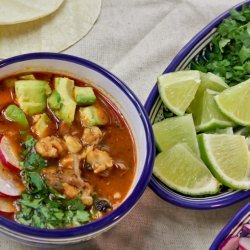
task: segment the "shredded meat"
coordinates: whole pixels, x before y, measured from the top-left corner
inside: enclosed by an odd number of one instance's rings
[[[67,152],[67,148],[64,141],[61,139],[57,137],[53,136],[48,136],[46,137],[41,139],[36,143],[35,148],[38,154],[39,154],[43,157],[50,158],[57,158],[63,155]]]
[[[80,160],[81,160],[85,159],[88,153],[92,151],[93,151],[93,145],[89,146],[88,146],[81,152],[80,156]]]
[[[75,198],[77,197],[80,192],[80,190],[73,186],[68,184],[69,183],[63,183],[64,191],[65,196],[70,199]]]
[[[92,167],[94,171],[94,173],[99,173],[103,171],[112,167],[113,165],[113,161],[112,159],[106,151],[98,150],[100,149],[95,149],[95,150],[88,152],[87,157],[87,162],[92,165]]]
[[[82,201],[85,205],[90,206],[93,204],[93,199],[91,195],[93,194],[93,187],[87,182],[82,179],[80,175],[79,165],[80,164],[75,162],[73,165],[75,164],[72,169],[59,167],[54,166],[48,167],[42,170],[42,174],[45,179],[47,179],[49,185],[50,185],[59,191],[64,193],[65,194],[67,198],[75,198],[80,192],[82,193],[81,198]],[[57,185],[60,184],[62,185]]]
[[[59,160],[61,161],[59,162],[61,167],[66,168],[73,169],[74,158],[75,156],[78,157],[80,156],[73,154],[69,154],[67,155]]]
[[[82,139],[83,144],[90,145],[95,145],[99,143],[102,139],[103,138],[103,134],[99,127],[94,126],[92,127],[85,128],[83,132]]]
[[[81,199],[83,203],[87,206],[91,206],[93,203],[93,197],[91,195],[93,192],[93,187],[88,183],[86,181],[82,189],[82,194]]]
[[[82,149],[82,145],[79,139],[76,137],[68,135],[65,135],[64,138],[65,142],[69,152],[73,153],[77,153]]]

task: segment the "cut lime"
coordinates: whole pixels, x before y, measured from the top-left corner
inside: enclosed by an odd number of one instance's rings
[[[156,123],[153,125],[153,129],[155,137],[156,144],[159,150],[162,151],[166,151],[168,150],[176,144],[179,143],[186,143],[196,155],[199,155],[199,150],[196,133],[192,116],[193,115],[189,114],[183,116],[168,118],[160,122]]]
[[[217,92],[220,92],[230,87],[223,81],[223,79],[216,75],[209,72],[210,73],[200,73],[200,75],[201,81],[198,89],[195,95],[195,97],[188,108],[187,111],[191,113],[199,113],[202,111],[198,110],[202,108],[201,103],[202,103],[203,95],[204,91],[207,89],[213,90]]]
[[[250,167],[249,159],[248,146],[244,136],[236,135],[227,135],[223,134],[219,135],[211,134],[199,134],[198,139],[200,148],[201,156],[203,160],[207,165],[216,178],[222,183],[227,186],[236,189],[250,189],[250,180],[248,175]]]
[[[200,75],[199,71],[191,70],[187,71],[181,71],[169,73],[163,75],[158,78],[158,87],[160,96],[163,102],[168,109],[177,115],[183,115],[193,99],[198,88],[200,83]]]
[[[192,152],[185,144],[177,144],[168,151],[163,152],[157,155],[155,162],[153,171],[154,175],[158,178],[165,184],[171,188],[181,193],[189,195],[197,195],[214,194],[219,192],[220,184],[213,176],[203,162],[196,156]]]
[[[202,103],[200,103],[201,109],[198,111],[201,113],[195,112],[193,114],[195,126],[197,131],[203,131],[210,130],[218,128],[222,128],[229,127],[235,125],[231,120],[220,111],[215,102],[214,97],[214,96],[218,94],[219,93],[209,89],[206,89],[203,94],[203,98],[201,98]]]
[[[225,90],[221,93],[215,97],[216,102],[219,108],[222,112],[236,123],[242,125],[246,126],[250,126],[250,114],[249,110],[250,104],[250,79],[248,79],[248,80]]]
[[[226,134],[233,135],[233,128],[231,127],[227,127],[229,128],[219,129],[218,129],[206,131],[206,133],[213,134]]]

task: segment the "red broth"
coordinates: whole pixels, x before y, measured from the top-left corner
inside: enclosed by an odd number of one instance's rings
[[[46,137],[55,137],[60,139],[64,145],[64,136],[71,136],[78,140],[81,145],[81,150],[76,153],[71,153],[66,149],[64,154],[53,158],[41,155],[36,150],[36,146],[32,148],[38,156],[46,160],[48,166],[38,171],[36,170],[48,187],[50,186],[67,199],[80,199],[83,203],[85,207],[85,211],[89,214],[89,222],[101,217],[115,209],[125,198],[131,186],[134,177],[136,165],[136,154],[135,145],[132,134],[126,120],[115,104],[96,88],[85,82],[70,78],[74,81],[75,86],[83,87],[88,86],[92,87],[96,96],[95,106],[103,110],[109,121],[104,125],[98,126],[102,134],[101,138],[97,144],[92,145],[92,151],[97,149],[112,159],[112,166],[97,173],[94,172],[94,168],[87,162],[88,156],[81,158],[82,152],[91,146],[82,141],[83,132],[86,128],[82,126],[79,111],[80,106],[76,107],[75,118],[70,126],[58,118],[53,110],[49,106],[42,112],[47,114],[51,122],[48,126]],[[0,85],[0,108],[1,112],[0,119],[0,136],[7,136],[11,141],[11,146],[14,152],[18,155],[24,151],[23,144],[25,140],[23,135],[19,131],[24,131],[35,138],[36,144],[44,138],[37,135],[32,128],[34,120],[31,116],[26,115],[30,125],[28,129],[24,129],[18,123],[8,120],[5,115],[5,109],[11,104],[19,105],[15,93],[14,81],[19,79],[21,75],[17,75],[1,80]],[[54,88],[54,77],[68,77],[49,73],[34,72],[33,75],[35,79],[48,81],[52,91]],[[18,211],[13,214],[0,213],[10,219],[16,218],[18,222],[22,223],[22,219],[18,220],[18,213],[22,212],[22,206],[19,201],[20,197],[16,197],[15,205]],[[24,172],[21,168],[21,172],[18,175],[23,183],[27,193],[27,180],[24,179]],[[70,159],[78,159],[77,163],[78,169],[76,173],[74,160],[64,165],[64,161],[68,155]],[[98,207],[98,204],[109,204],[105,209]],[[84,191],[88,198],[86,204],[84,203],[86,199],[82,198]],[[59,228],[64,227],[59,221],[58,227],[55,224],[54,228]],[[44,227],[48,227],[41,224],[37,225],[31,224],[31,226]],[[77,183],[83,184],[84,188],[80,189]],[[73,174],[76,181],[72,181],[71,174]],[[75,225],[66,225],[66,227],[77,226]],[[20,162],[25,158],[19,157]],[[15,176],[16,171],[11,170]]]

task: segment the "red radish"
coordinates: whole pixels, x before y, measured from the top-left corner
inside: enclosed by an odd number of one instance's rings
[[[228,238],[224,244],[222,245],[224,246],[221,246],[220,250],[237,250],[239,245],[239,237],[230,237],[232,238]]]
[[[20,176],[16,173],[11,171],[7,168],[0,164],[0,193],[4,194],[6,196],[16,197],[21,195],[21,194],[24,190],[25,189]]]
[[[16,201],[12,198],[6,198],[0,197],[0,211],[6,213],[11,213],[15,212],[15,208],[13,202]]]
[[[18,156],[13,147],[10,140],[5,136],[3,136],[0,141],[0,159],[4,165],[12,170],[17,171],[19,171],[21,168],[19,162]]]
[[[243,232],[250,233],[250,224],[244,224],[242,230]]]
[[[0,192],[0,197],[9,197],[9,196],[5,194]]]
[[[239,250],[250,250],[250,238],[242,237],[241,239],[240,237],[239,244]]]

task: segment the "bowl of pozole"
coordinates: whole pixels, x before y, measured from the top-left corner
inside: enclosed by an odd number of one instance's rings
[[[107,230],[125,216],[132,208],[145,190],[151,174],[154,157],[154,143],[150,123],[141,103],[127,86],[109,72],[97,65],[86,60],[72,56],[49,53],[35,53],[15,57],[0,62],[0,107],[1,111],[0,120],[0,232],[19,242],[40,246],[51,246],[77,243],[94,237]]]

